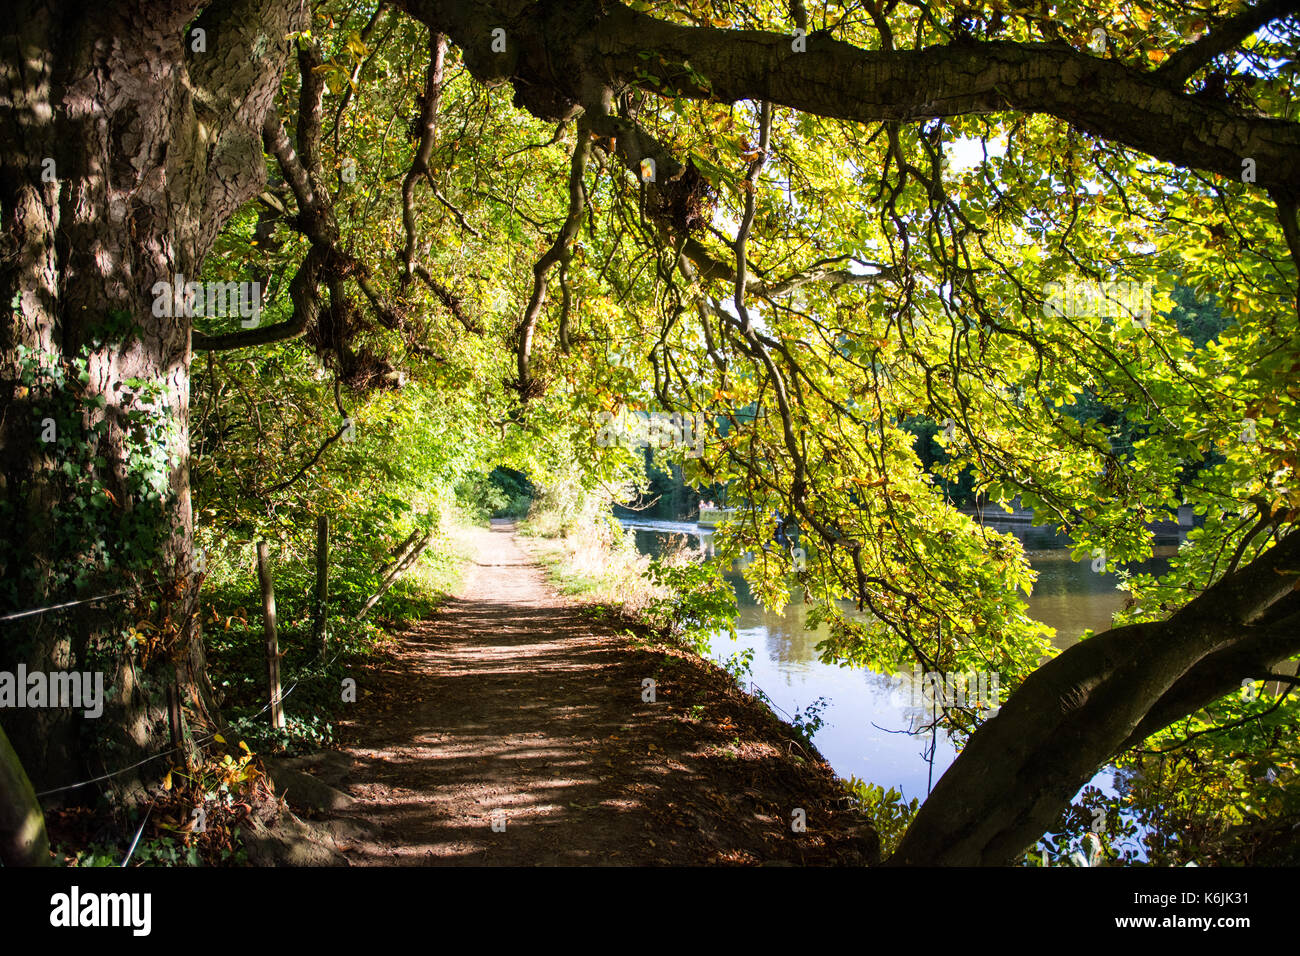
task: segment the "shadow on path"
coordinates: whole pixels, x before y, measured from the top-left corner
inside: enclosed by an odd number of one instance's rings
[[[719,862],[860,862],[870,855],[871,833],[863,840],[860,819],[845,812],[829,769],[815,752],[801,759],[797,744],[779,739],[780,724],[730,686],[717,673],[689,655],[632,646],[630,640],[557,594],[545,583],[542,570],[518,547],[510,524],[473,532],[477,556],[458,595],[402,637],[396,653],[358,679],[360,699],[344,728],[353,764],[349,790],[358,802],[338,815],[365,823],[378,837],[342,847],[353,865],[460,863],[479,865],[676,864]],[[789,820],[796,805],[807,812],[809,832],[792,833]],[[657,679],[656,703],[642,701],[642,679]]]

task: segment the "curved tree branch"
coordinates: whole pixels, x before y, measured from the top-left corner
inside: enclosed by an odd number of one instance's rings
[[[1212,31],[1172,54],[1155,72],[1155,76],[1172,85],[1179,86],[1216,57],[1236,47],[1262,27],[1280,18],[1300,12],[1300,3],[1295,0],[1265,0],[1245,9],[1216,26]]]
[[[750,316],[744,301],[747,281],[747,264],[746,248],[756,209],[757,176],[766,160],[769,147],[772,117],[771,103],[765,100],[761,104],[759,122],[760,129],[756,155],[750,163],[744,181],[745,207],[733,246],[736,262],[733,295],[733,302],[741,321],[741,333],[748,334],[751,323]]]
[[[532,293],[518,327],[516,340],[517,378],[512,385],[524,398],[535,394],[537,386],[530,374],[530,360],[533,335],[546,297],[546,280],[549,272],[556,264],[567,263],[570,257],[570,245],[576,237],[583,221],[586,198],[584,178],[592,143],[591,126],[585,115],[577,123],[576,141],[570,164],[568,215],[553,243],[534,266],[534,277]]]
[[[290,297],[294,307],[292,317],[284,322],[262,327],[215,335],[207,335],[196,330],[192,332],[192,347],[194,351],[220,351],[264,345],[300,336],[317,322],[321,311],[319,285],[324,279],[332,258],[332,250],[324,246],[314,246],[307,254],[290,284]]]
[[[705,99],[725,103],[759,99],[825,117],[858,122],[909,121],[1012,110],[1051,115],[1093,135],[1124,144],[1181,167],[1204,170],[1240,180],[1243,158],[1256,159],[1258,187],[1300,197],[1300,124],[1244,112],[1170,87],[1170,77],[1056,44],[970,41],[920,49],[865,50],[819,32],[807,36],[805,52],[794,52],[790,34],[673,24],[635,11],[613,0],[528,6],[533,29],[515,32],[515,45],[508,54],[492,55],[487,39],[493,26],[524,12],[512,3],[441,3],[434,0],[403,0],[401,6],[417,18],[448,33],[463,51],[468,68],[484,83],[513,82],[521,104],[545,119],[569,116],[583,103],[593,82],[638,86],[663,95]],[[1207,50],[1182,60],[1184,69]]]
[[[445,35],[431,31],[428,42],[429,56],[425,86],[421,99],[421,111],[419,123],[419,139],[416,152],[402,185],[402,216],[405,235],[405,244],[403,252],[404,282],[409,281],[415,270],[416,247],[415,188],[421,178],[427,174],[437,135],[437,121],[441,97],[447,41]]]
[[[1249,674],[1268,661],[1237,659],[1234,652],[1253,625],[1260,628],[1247,644],[1259,656],[1294,653],[1300,640],[1296,613],[1271,621],[1269,615],[1300,583],[1300,535],[1292,533],[1248,565],[1213,585],[1165,621],[1115,627],[1069,648],[1028,676],[997,714],[973,732],[961,756],[941,778],[888,862],[894,865],[1006,865],[1051,825],[1059,811],[1108,758],[1190,711],[1178,708],[1208,703],[1239,685],[1241,673],[1214,669],[1214,656],[1225,652]],[[1025,799],[1007,803],[1007,792],[1025,793]]]

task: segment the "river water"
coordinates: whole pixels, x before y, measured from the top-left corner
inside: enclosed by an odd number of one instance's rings
[[[720,663],[748,648],[754,652],[748,681],[764,692],[786,719],[823,697],[827,702],[820,715],[825,722],[812,739],[840,777],[854,777],[900,791],[906,800],[925,797],[957,754],[946,734],[913,734],[915,719],[900,679],[866,670],[825,664],[818,659],[816,644],[825,636],[805,624],[805,606],[796,597],[780,616],[757,605],[739,572],[727,575],[739,598],[738,640],[713,639],[712,657]],[[1028,602],[1030,615],[1056,629],[1055,644],[1062,649],[1077,641],[1086,629],[1105,630],[1126,596],[1115,573],[1094,573],[1088,560],[1072,561],[1068,540],[1049,529],[1030,527],[1026,522],[985,521],[991,528],[1016,534],[1039,576]],[[633,533],[639,552],[653,556],[682,543],[696,548],[708,544],[709,531],[692,523],[619,515],[624,527]],[[1160,573],[1177,547],[1176,538],[1157,545],[1154,558],[1134,570]],[[1109,793],[1114,793],[1113,775],[1103,771],[1091,782]]]

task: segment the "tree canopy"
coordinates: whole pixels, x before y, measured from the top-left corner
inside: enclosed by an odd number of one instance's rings
[[[1287,0],[1090,3],[709,0],[528,2],[504,0],[110,2],[74,30],[61,2],[31,2],[4,47],[1,193],[7,238],[0,287],[13,312],[4,334],[6,443],[21,451],[6,474],[5,600],[16,609],[63,594],[62,561],[102,575],[133,547],[152,566],[186,563],[194,538],[246,537],[326,509],[438,511],[467,477],[506,464],[537,481],[611,488],[638,475],[638,456],[598,438],[603,423],[629,410],[671,413],[658,442],[694,485],[721,487],[746,511],[722,536],[724,554],[756,553],[745,573],[755,595],[780,608],[794,579],[830,627],[824,658],[878,669],[995,670],[1013,693],[995,718],[973,710],[949,715],[967,744],[901,841],[894,863],[1006,863],[1032,844],[1101,764],[1227,697],[1246,683],[1289,673],[1300,647],[1300,301],[1300,126],[1295,98],[1300,5]],[[1122,569],[1152,555],[1152,525],[1189,504],[1199,519],[1166,575],[1131,577],[1133,600],[1115,627],[1058,654],[1025,603],[1035,577],[1016,538],[981,525],[947,491],[959,480],[985,503],[1024,506],[1071,537],[1077,554]],[[39,445],[22,390],[80,358],[95,447],[77,481]],[[154,284],[176,275],[211,283],[258,282],[262,316],[156,316]],[[41,508],[106,490],[112,502],[91,528],[60,518],[71,543],[39,562]],[[131,320],[144,332],[96,340],[83,311]],[[170,427],[124,416],[170,386]],[[174,501],[140,533],[117,504]],[[800,527],[799,551],[764,548],[787,517]],[[942,457],[919,448],[913,422],[928,421]],[[172,456],[147,469],[133,440]],[[1214,300],[1224,318],[1209,324],[1196,304]],[[699,454],[681,430],[700,422]]]

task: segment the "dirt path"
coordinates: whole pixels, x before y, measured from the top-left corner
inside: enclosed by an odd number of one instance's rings
[[[457,596],[401,639],[396,653],[357,680],[362,696],[343,728],[352,767],[347,789],[357,803],[335,816],[361,823],[378,836],[341,847],[353,865],[435,864],[510,865],[748,863],[862,863],[873,849],[858,817],[845,811],[830,771],[814,752],[805,760],[783,726],[695,657],[661,647],[641,647],[555,593],[505,525],[475,532],[476,557]],[[797,806],[807,814],[808,832],[792,833],[791,818]],[[642,680],[657,680],[655,703],[642,701]]]

